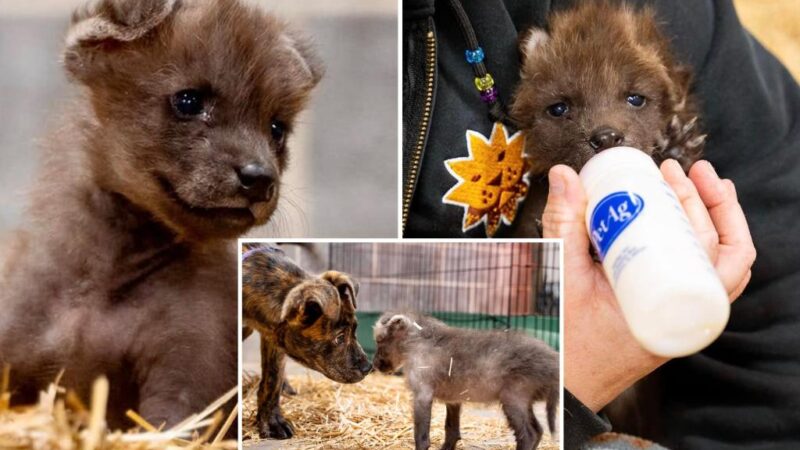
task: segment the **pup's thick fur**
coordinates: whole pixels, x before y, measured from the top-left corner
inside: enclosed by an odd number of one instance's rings
[[[647,9],[637,11],[619,1],[582,1],[577,7],[554,14],[549,20],[549,30],[531,29],[521,39],[523,65],[520,83],[515,93],[511,111],[526,136],[526,152],[532,160],[532,174],[543,175],[555,164],[566,164],[578,171],[596,152],[613,146],[624,145],[638,148],[651,155],[658,162],[668,158],[677,159],[686,170],[700,157],[705,136],[700,134],[695,102],[690,93],[691,72],[672,55],[669,41],[660,33],[653,12]],[[560,103],[568,108],[563,115],[555,116],[548,109]],[[627,101],[630,95],[643,96],[644,104],[636,107]]]
[[[0,276],[0,363],[12,365],[13,401],[29,401],[63,369],[62,383],[87,399],[92,381],[103,373],[110,378],[109,425],[126,428],[133,424],[123,416],[126,409],[135,409],[153,424],[173,424],[202,409],[237,383],[236,244],[228,239],[268,220],[278,196],[274,189],[247,190],[237,172],[244,164],[257,164],[275,185],[287,161],[283,138],[269,126],[277,120],[288,129],[319,77],[318,63],[305,42],[272,16],[234,0],[101,0],[75,13],[64,53],[65,68],[81,90],[65,118],[65,125],[47,143],[43,167],[32,192],[27,221],[14,238]],[[175,93],[189,88],[203,94],[202,111],[195,115],[177,115]]]
[[[244,336],[249,336],[254,330],[259,332],[261,341],[262,378],[259,386],[257,421],[260,436],[286,440],[293,436],[294,431],[290,423],[285,420],[280,409],[281,389],[292,390],[284,380],[285,354],[337,382],[352,383],[362,380],[371,370],[371,366],[356,337],[357,320],[355,314],[358,285],[349,275],[331,270],[314,277],[299,267],[278,248],[258,245],[247,245],[242,267],[242,281]]]
[[[414,429],[416,450],[427,450],[430,446],[429,434],[432,403],[434,399],[447,403],[446,435],[442,450],[453,450],[460,439],[460,410],[462,402],[500,402],[517,441],[517,450],[531,450],[537,447],[543,432],[533,413],[532,406],[534,402],[545,400],[550,431],[554,433],[559,393],[559,362],[557,353],[541,341],[525,335],[511,332],[467,330],[449,327],[436,319],[412,313],[387,313],[380,318],[374,329],[377,346],[374,365],[377,370],[391,373],[402,367],[414,398]]]

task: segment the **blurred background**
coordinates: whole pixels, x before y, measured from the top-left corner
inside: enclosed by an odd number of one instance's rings
[[[796,80],[800,80],[800,1],[796,0],[735,0],[734,3],[741,21],[750,32],[787,67]]]
[[[292,160],[284,180],[281,202],[270,224],[248,234],[255,237],[397,237],[397,0],[248,0],[280,15],[314,38],[326,66],[326,75],[314,93],[309,109],[299,119],[297,130],[289,142]],[[71,92],[59,62],[62,41],[72,10],[85,2],[81,0],[0,0],[0,121],[0,238],[19,223],[25,203],[25,192],[38,163],[38,141],[54,124],[54,120]]]

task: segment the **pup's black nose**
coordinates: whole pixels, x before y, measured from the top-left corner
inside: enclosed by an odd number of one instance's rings
[[[250,200],[256,202],[269,201],[275,193],[274,177],[271,171],[259,164],[252,163],[240,168],[237,171],[242,193]]]
[[[623,142],[624,134],[618,130],[610,127],[601,127],[594,130],[589,140],[590,144],[594,150],[599,151],[617,146]]]

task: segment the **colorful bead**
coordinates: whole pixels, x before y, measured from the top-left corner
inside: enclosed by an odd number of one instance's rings
[[[480,47],[478,47],[474,50],[465,50],[465,54],[467,62],[471,64],[476,64],[481,63],[484,59],[484,50]]]
[[[481,91],[480,96],[482,101],[489,104],[494,103],[497,99],[498,94],[495,87],[492,87],[487,90]]]
[[[474,81],[476,88],[480,91],[484,91],[488,90],[494,86],[494,81],[491,75],[487,73],[484,77],[476,77]]]

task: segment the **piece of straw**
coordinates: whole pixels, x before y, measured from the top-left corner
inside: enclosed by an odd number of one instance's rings
[[[158,432],[159,430],[136,412],[132,410],[126,410],[126,416],[130,419],[137,425],[146,431],[151,432]]]
[[[92,390],[91,407],[90,414],[89,425],[84,438],[82,450],[94,450],[102,440],[105,427],[106,408],[108,399],[109,389],[108,379],[102,376],[95,381]]]
[[[281,407],[285,418],[294,425],[295,431],[291,448],[302,450],[404,450],[414,447],[412,397],[402,377],[373,373],[360,382],[353,384],[339,384],[319,376],[311,377],[307,373],[289,376],[287,380],[299,393],[295,396],[282,396]],[[515,450],[514,434],[507,425],[505,417],[498,405],[487,406],[464,403],[462,409],[461,428],[464,448],[485,448],[489,450]],[[258,406],[255,392],[258,388],[258,377],[246,373],[243,380],[243,409],[241,418],[245,448],[261,441],[256,424]],[[434,403],[430,433],[433,448],[438,448],[444,441],[444,427],[446,408],[442,404]],[[538,450],[558,450],[558,445],[546,432]]]
[[[225,414],[219,409],[195,415],[179,430],[162,432],[133,411],[127,414],[140,427],[147,430],[140,432],[134,430],[125,432],[108,430],[105,421],[109,391],[108,380],[101,379],[96,381],[91,392],[90,408],[86,408],[74,392],[68,391],[54,383],[41,392],[37,405],[13,405],[0,415],[0,449],[27,450],[31,449],[56,450],[231,450],[237,449],[236,440],[222,440],[226,432],[219,425],[225,426]],[[232,397],[229,392],[222,397],[224,403]],[[214,436],[216,442],[208,442]],[[200,435],[196,436],[201,429],[205,429]],[[4,384],[0,378],[0,388]],[[228,430],[233,423],[227,425]]]
[[[10,381],[10,364],[4,364],[2,374],[2,379],[0,379],[0,412],[4,411],[8,409],[10,405],[10,392],[8,392]]]
[[[212,443],[216,444],[222,441],[235,420],[238,414],[238,407],[234,407],[228,416],[222,427],[219,431],[217,435],[212,442]]]

